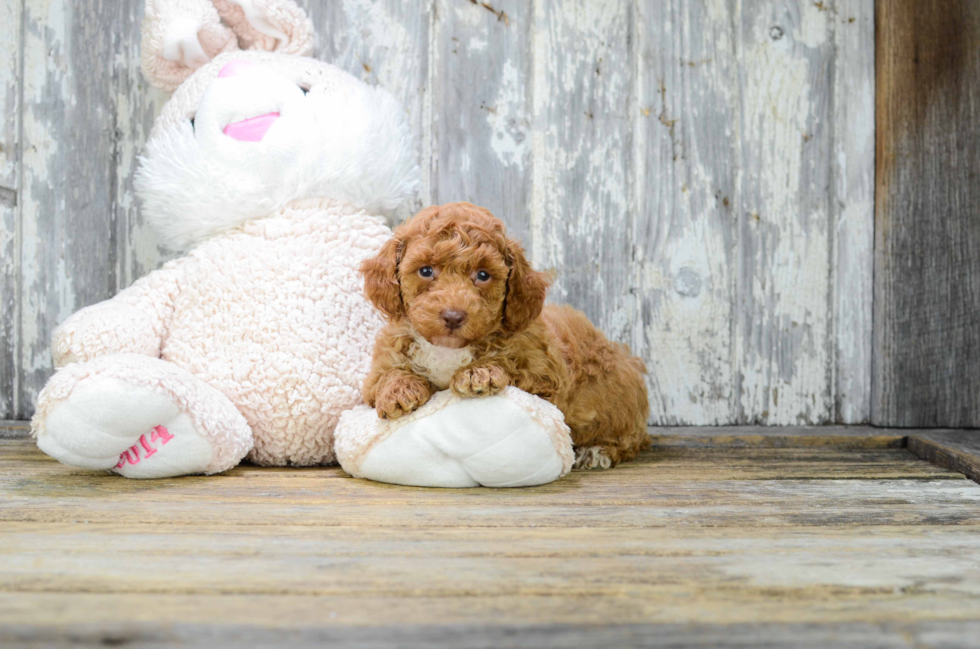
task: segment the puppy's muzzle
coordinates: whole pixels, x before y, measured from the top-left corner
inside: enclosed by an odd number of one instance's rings
[[[458,310],[445,310],[440,313],[441,320],[450,331],[454,331],[462,326],[466,319],[467,315],[464,311]]]

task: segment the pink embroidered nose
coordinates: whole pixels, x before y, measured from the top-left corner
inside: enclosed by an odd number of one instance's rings
[[[238,60],[233,60],[224,65],[219,72],[218,77],[221,78],[233,76],[240,73],[245,69],[254,66],[254,63],[246,60],[236,59]]]
[[[257,142],[262,140],[266,133],[273,124],[281,115],[277,112],[272,112],[263,115],[229,124],[223,128],[224,134],[234,139],[241,141]]]

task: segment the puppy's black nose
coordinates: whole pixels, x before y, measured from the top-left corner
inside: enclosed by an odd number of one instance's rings
[[[440,315],[447,328],[451,330],[458,329],[464,322],[466,318],[466,312],[459,310],[443,310]]]

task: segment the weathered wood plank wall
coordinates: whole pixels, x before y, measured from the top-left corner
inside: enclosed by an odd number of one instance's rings
[[[540,267],[558,270],[553,299],[575,303],[616,339],[629,343],[648,361],[653,424],[792,424],[866,421],[870,415],[874,133],[874,0],[607,0],[499,0],[300,0],[318,26],[317,56],[392,91],[409,110],[425,177],[416,200],[401,216],[426,203],[465,199],[484,205],[506,220]],[[51,369],[47,343],[54,325],[84,305],[106,298],[167,258],[141,220],[131,192],[137,154],[165,97],[139,79],[139,2],[4,0],[3,42],[14,62],[0,64],[4,111],[0,185],[10,189],[0,207],[0,248],[4,255],[0,417],[25,418]]]
[[[0,215],[0,419],[7,418],[18,411],[17,404],[18,370],[17,325],[19,278],[19,234],[18,203],[20,140],[20,118],[22,54],[22,6],[20,2],[7,2],[0,6],[0,111]]]
[[[874,422],[885,425],[971,427],[980,428],[980,4],[969,0],[891,0],[878,3],[878,168],[876,201]]]

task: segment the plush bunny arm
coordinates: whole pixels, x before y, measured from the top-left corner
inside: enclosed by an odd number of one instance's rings
[[[222,52],[239,49],[234,32],[223,24],[213,5],[207,0],[146,0],[142,32],[141,61],[143,73],[152,84],[167,91],[173,91],[197,69]]]
[[[223,23],[229,26],[238,37],[240,46],[245,49],[253,49],[308,56],[313,52],[313,24],[302,9],[291,0],[213,0],[214,5]]]
[[[52,350],[55,367],[60,368],[70,363],[87,361],[97,357],[115,353],[135,353],[159,358],[161,345],[168,327],[174,299],[179,289],[179,269],[171,264],[144,277],[111,299],[82,309],[71,316],[54,331]]]

